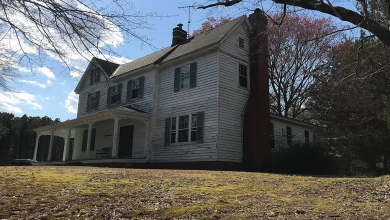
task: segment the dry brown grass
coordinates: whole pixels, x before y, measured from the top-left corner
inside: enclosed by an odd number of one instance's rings
[[[112,168],[73,167],[0,167],[0,219],[27,219],[31,218],[50,219],[128,219],[281,219],[312,219],[316,218],[333,219],[390,219],[390,177],[368,178],[342,178],[308,177],[256,173],[210,171],[164,170],[120,169]]]

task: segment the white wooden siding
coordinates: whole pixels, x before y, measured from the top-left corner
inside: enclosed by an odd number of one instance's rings
[[[219,108],[218,135],[218,161],[238,162],[242,162],[243,145],[242,134],[243,134],[242,125],[243,125],[242,116],[247,99],[249,94],[249,90],[239,86],[238,67],[240,63],[248,66],[248,78],[250,73],[249,64],[249,39],[246,33],[246,26],[241,25],[232,33],[228,37],[220,46],[219,61],[219,95],[218,104]],[[239,38],[244,38],[244,49],[239,47]]]
[[[134,125],[133,142],[132,154],[132,158],[144,158],[145,134],[145,130],[146,128],[145,123],[137,120],[124,119],[120,120],[119,127],[118,131],[120,131],[120,127],[131,125]],[[108,147],[112,147],[113,139],[114,120],[109,120],[104,122],[100,122],[92,127],[96,129],[96,135],[95,146],[94,151],[90,151],[90,159],[96,158],[96,151]],[[88,130],[87,126],[84,128],[80,128],[76,129],[74,140],[74,145],[72,158],[73,160],[86,159],[86,152],[82,152],[82,146],[83,134],[84,130]],[[124,134],[119,134],[119,137],[122,135]],[[119,144],[119,138],[117,143]]]
[[[292,131],[292,143],[295,144],[301,143],[305,143],[305,135],[304,131],[309,131],[309,140],[311,143],[314,139],[313,138],[313,128],[308,126],[305,126],[294,123],[281,119],[279,119],[271,117],[271,121],[274,125],[274,126],[275,148],[272,150],[277,150],[278,148],[287,147],[287,135],[286,126],[291,127]]]
[[[125,78],[122,78],[121,81],[113,83],[111,79],[107,80],[106,79],[103,72],[100,78],[100,82],[90,85],[90,76],[89,72],[86,72],[87,78],[83,86],[79,96],[78,111],[77,117],[86,116],[84,115],[92,114],[103,111],[107,109],[122,106],[131,105],[136,108],[146,112],[150,113],[152,109],[153,92],[154,76],[154,71],[148,71],[143,74],[131,75]],[[137,99],[133,99],[127,103],[126,101],[127,81],[140,77],[141,76],[145,76],[144,87],[144,91],[143,98]],[[118,105],[113,105],[107,108],[107,96],[108,88],[111,86],[117,85],[118,83],[122,83],[122,88],[121,103]],[[93,109],[87,112],[86,110],[87,104],[88,94],[96,92],[96,91],[100,91],[100,95],[99,104],[98,110]]]
[[[179,65],[170,66],[160,72],[158,91],[155,92],[158,94],[158,106],[154,113],[155,120],[153,124],[153,136],[151,157],[151,161],[156,162],[172,162],[195,161],[217,161],[216,154],[217,103],[216,105],[217,97],[217,53],[214,52],[207,55],[189,60],[184,61]],[[166,147],[164,146],[165,118],[183,115],[187,115],[198,112],[204,112],[204,143],[200,144],[194,143],[184,143],[172,144]],[[193,62],[197,62],[197,83],[195,88],[191,88],[174,92],[174,70],[178,67]]]

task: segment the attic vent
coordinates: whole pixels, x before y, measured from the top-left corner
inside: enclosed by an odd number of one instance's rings
[[[243,38],[239,38],[239,46],[240,48],[244,48],[244,39]]]

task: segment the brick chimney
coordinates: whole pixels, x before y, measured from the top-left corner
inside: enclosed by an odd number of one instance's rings
[[[270,122],[269,99],[269,84],[268,61],[268,47],[267,24],[267,18],[264,13],[264,12],[257,8],[253,14],[249,15],[249,21],[253,28],[250,33],[250,94],[244,114],[243,153],[244,167],[250,171],[268,171],[271,160],[270,135]]]
[[[183,24],[179,23],[181,24],[176,25],[178,26],[174,28],[173,31],[172,45],[170,46],[174,46],[187,39],[187,33],[186,31],[182,29]]]

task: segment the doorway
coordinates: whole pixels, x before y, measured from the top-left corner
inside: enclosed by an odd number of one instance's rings
[[[128,158],[132,157],[133,136],[134,129],[134,125],[128,125],[130,126],[126,126],[120,127],[119,141],[118,152],[118,158]]]

